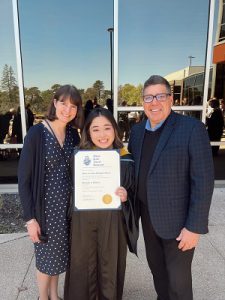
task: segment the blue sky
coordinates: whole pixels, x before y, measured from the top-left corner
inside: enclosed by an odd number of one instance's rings
[[[46,89],[56,83],[73,83],[79,88],[88,88],[98,79],[103,81],[106,88],[110,89],[110,53],[108,28],[113,26],[113,0],[41,0],[37,1],[19,0],[21,41],[24,69],[24,79],[26,87],[37,86],[41,89]],[[136,85],[142,82],[152,74],[166,75],[171,72],[184,68],[189,64],[188,55],[195,56],[192,65],[204,65],[205,55],[207,22],[208,16],[208,0],[173,0],[169,1],[161,0],[119,0],[119,84],[131,83]],[[11,5],[11,0],[0,0],[0,73],[5,62],[13,67],[16,72]]]
[[[128,82],[135,84],[138,78],[142,83],[152,74],[159,74],[164,76],[172,72],[183,68],[189,65],[189,61],[188,56],[192,55],[196,58],[192,60],[192,65],[204,65],[208,16],[208,0],[191,0],[187,1],[181,0],[173,0],[169,1],[159,0],[155,1],[143,0],[139,1],[131,0],[120,1],[120,52],[120,59],[121,63],[120,72],[120,79],[122,83]]]
[[[13,25],[12,8],[11,1],[7,0],[1,0],[0,3],[0,75],[2,75],[2,70],[4,65],[7,64],[12,66],[15,71],[16,71],[16,66],[15,49],[15,45],[13,33]]]

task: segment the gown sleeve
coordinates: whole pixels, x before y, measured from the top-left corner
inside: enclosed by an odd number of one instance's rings
[[[125,220],[127,233],[127,239],[128,245],[130,252],[137,254],[137,249],[138,231],[138,227],[135,220],[136,220],[135,216],[134,205],[134,191],[135,187],[134,178],[134,164],[133,160],[129,159],[121,159],[121,185],[127,190],[128,198],[126,202],[122,203],[122,209]]]

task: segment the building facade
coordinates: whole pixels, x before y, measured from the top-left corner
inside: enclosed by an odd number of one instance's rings
[[[206,124],[208,100],[213,97],[220,99],[225,98],[225,0],[218,0],[180,1],[166,2],[163,10],[156,1],[143,0],[139,1],[112,0],[78,1],[40,0],[36,2],[23,0],[1,0],[0,5],[0,74],[1,78],[0,91],[0,192],[17,191],[17,167],[24,139],[29,128],[42,120],[55,91],[60,85],[68,83],[76,85],[81,93],[84,105],[89,100],[95,101],[104,106],[109,98],[113,98],[114,114],[124,135],[124,142],[128,141],[130,128],[143,118],[141,92],[144,81],[152,74],[159,74],[166,77],[171,84],[175,102],[173,108],[177,112],[197,117]],[[225,143],[223,135],[220,141],[211,141],[212,145],[220,145],[219,156],[214,158],[216,178],[218,182],[225,182],[225,173],[221,170],[225,163]],[[175,10],[178,17],[173,17]]]

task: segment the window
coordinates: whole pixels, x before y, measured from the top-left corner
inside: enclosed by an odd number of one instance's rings
[[[12,2],[7,0],[2,0],[0,3],[0,74],[1,78],[0,91],[0,183],[14,183],[18,180],[16,176],[17,170],[17,166],[20,149],[16,148],[11,148],[10,144],[18,143],[22,143],[21,114],[20,116],[19,96],[17,75],[16,60],[13,20],[12,7]]]
[[[225,25],[224,23],[221,27],[220,38],[219,39],[220,41],[225,39]]]
[[[100,105],[105,105],[106,99],[111,96],[110,83],[110,36],[108,28],[113,28],[113,0],[109,1],[96,0],[80,1],[67,0],[66,4],[62,1],[48,0],[33,1],[19,0],[21,42],[23,61],[25,93],[25,103],[29,105],[35,116],[35,123],[41,121],[53,96],[55,91],[60,85],[67,84],[73,84],[79,89],[82,96],[84,105],[87,100],[96,100]]]

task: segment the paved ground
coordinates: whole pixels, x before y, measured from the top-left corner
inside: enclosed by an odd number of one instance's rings
[[[193,278],[194,300],[225,300],[225,188],[215,188],[210,215],[210,233],[201,237],[200,243],[196,251],[193,264]],[[9,235],[0,235],[0,300],[30,300],[37,299],[38,294],[35,282],[35,271],[34,264],[33,247],[25,234],[11,234]],[[139,241],[139,258],[129,254],[127,261],[127,266],[126,279],[124,293],[124,300],[156,300],[156,295],[153,287],[151,275],[147,266],[145,255],[142,234]],[[62,297],[63,291],[63,275],[60,279],[59,293]]]

